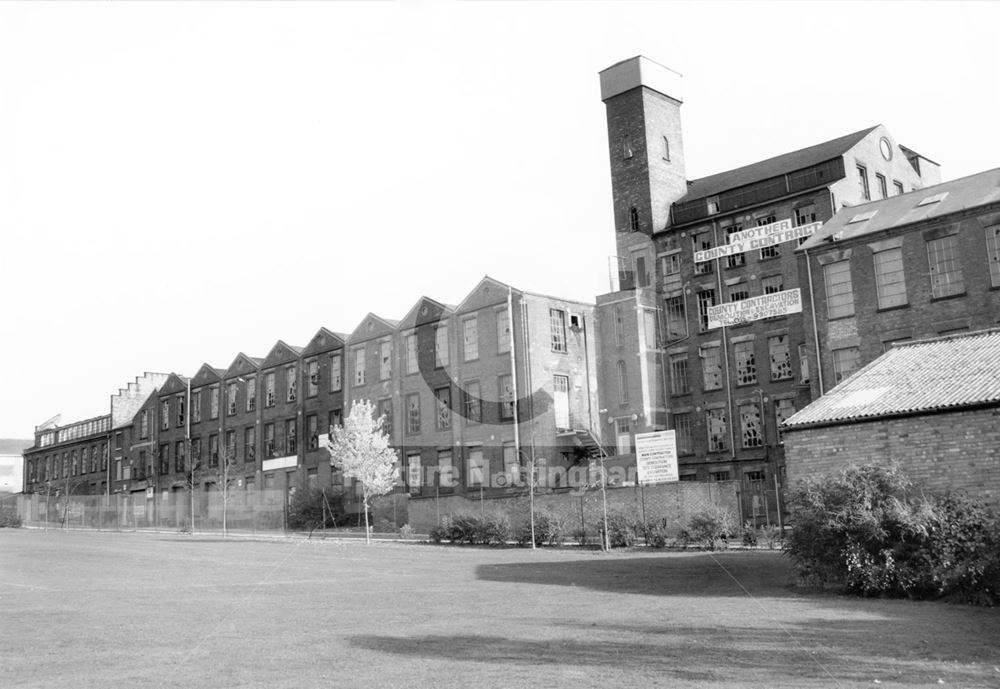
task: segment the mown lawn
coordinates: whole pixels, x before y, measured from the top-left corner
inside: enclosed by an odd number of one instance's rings
[[[162,534],[4,530],[0,530],[0,685],[7,687],[734,687],[1000,687],[1000,611],[936,603],[871,600],[793,591],[785,558],[774,552],[684,553],[604,553],[574,550],[500,550],[414,544],[292,540],[257,541]]]

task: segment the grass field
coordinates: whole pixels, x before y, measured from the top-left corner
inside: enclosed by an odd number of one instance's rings
[[[256,541],[162,534],[0,530],[0,687],[735,687],[1000,687],[1000,611],[935,603],[870,600],[792,591],[786,558],[773,552],[603,554],[595,551],[461,548],[418,544],[290,540]]]

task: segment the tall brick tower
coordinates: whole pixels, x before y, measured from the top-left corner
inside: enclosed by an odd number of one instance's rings
[[[601,97],[606,106],[616,239],[619,258],[635,270],[636,248],[648,245],[652,235],[665,229],[669,222],[670,204],[684,195],[687,189],[680,112],[680,74],[642,56],[637,56],[618,63],[600,72]],[[646,273],[651,273],[653,256],[641,260]],[[636,280],[639,286],[645,286],[644,276],[637,271]]]

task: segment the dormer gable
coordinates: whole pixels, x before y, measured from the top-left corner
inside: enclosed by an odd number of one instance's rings
[[[286,343],[282,340],[278,340],[266,356],[260,366],[261,369],[266,369],[297,362],[300,357],[302,351],[301,347],[292,346]]]
[[[385,319],[375,314],[370,312],[365,317],[348,338],[348,343],[353,344],[373,340],[393,334],[399,324],[399,321]]]
[[[191,382],[192,388],[198,388],[207,385],[214,384],[220,382],[225,372],[224,369],[215,368],[206,363],[201,366],[196,374],[192,377]]]
[[[398,323],[398,329],[402,331],[411,330],[422,325],[436,323],[447,318],[452,314],[454,307],[449,306],[425,296],[418,300],[403,319]]]
[[[228,379],[237,378],[246,375],[254,375],[259,369],[262,359],[250,357],[241,352],[236,357],[224,373],[224,378]]]
[[[161,397],[187,391],[188,379],[175,373],[170,373],[165,381],[158,391],[158,396]]]
[[[497,305],[506,302],[509,293],[513,292],[514,296],[521,296],[521,291],[486,275],[477,285],[462,301],[455,309],[455,313],[468,313],[486,307]]]
[[[317,355],[335,350],[343,347],[345,338],[343,334],[336,333],[325,328],[321,327],[319,331],[312,337],[307,345],[302,352],[302,358]]]

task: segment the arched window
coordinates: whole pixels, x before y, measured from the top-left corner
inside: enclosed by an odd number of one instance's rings
[[[634,232],[639,231],[639,217],[637,208],[633,206],[629,211],[629,222],[630,230]]]
[[[624,361],[619,360],[617,363],[619,402],[624,405],[628,403],[628,383],[626,370],[626,366]]]
[[[670,149],[668,137],[664,136],[662,138],[663,151],[662,149],[662,156],[664,160],[669,161],[670,159]]]

